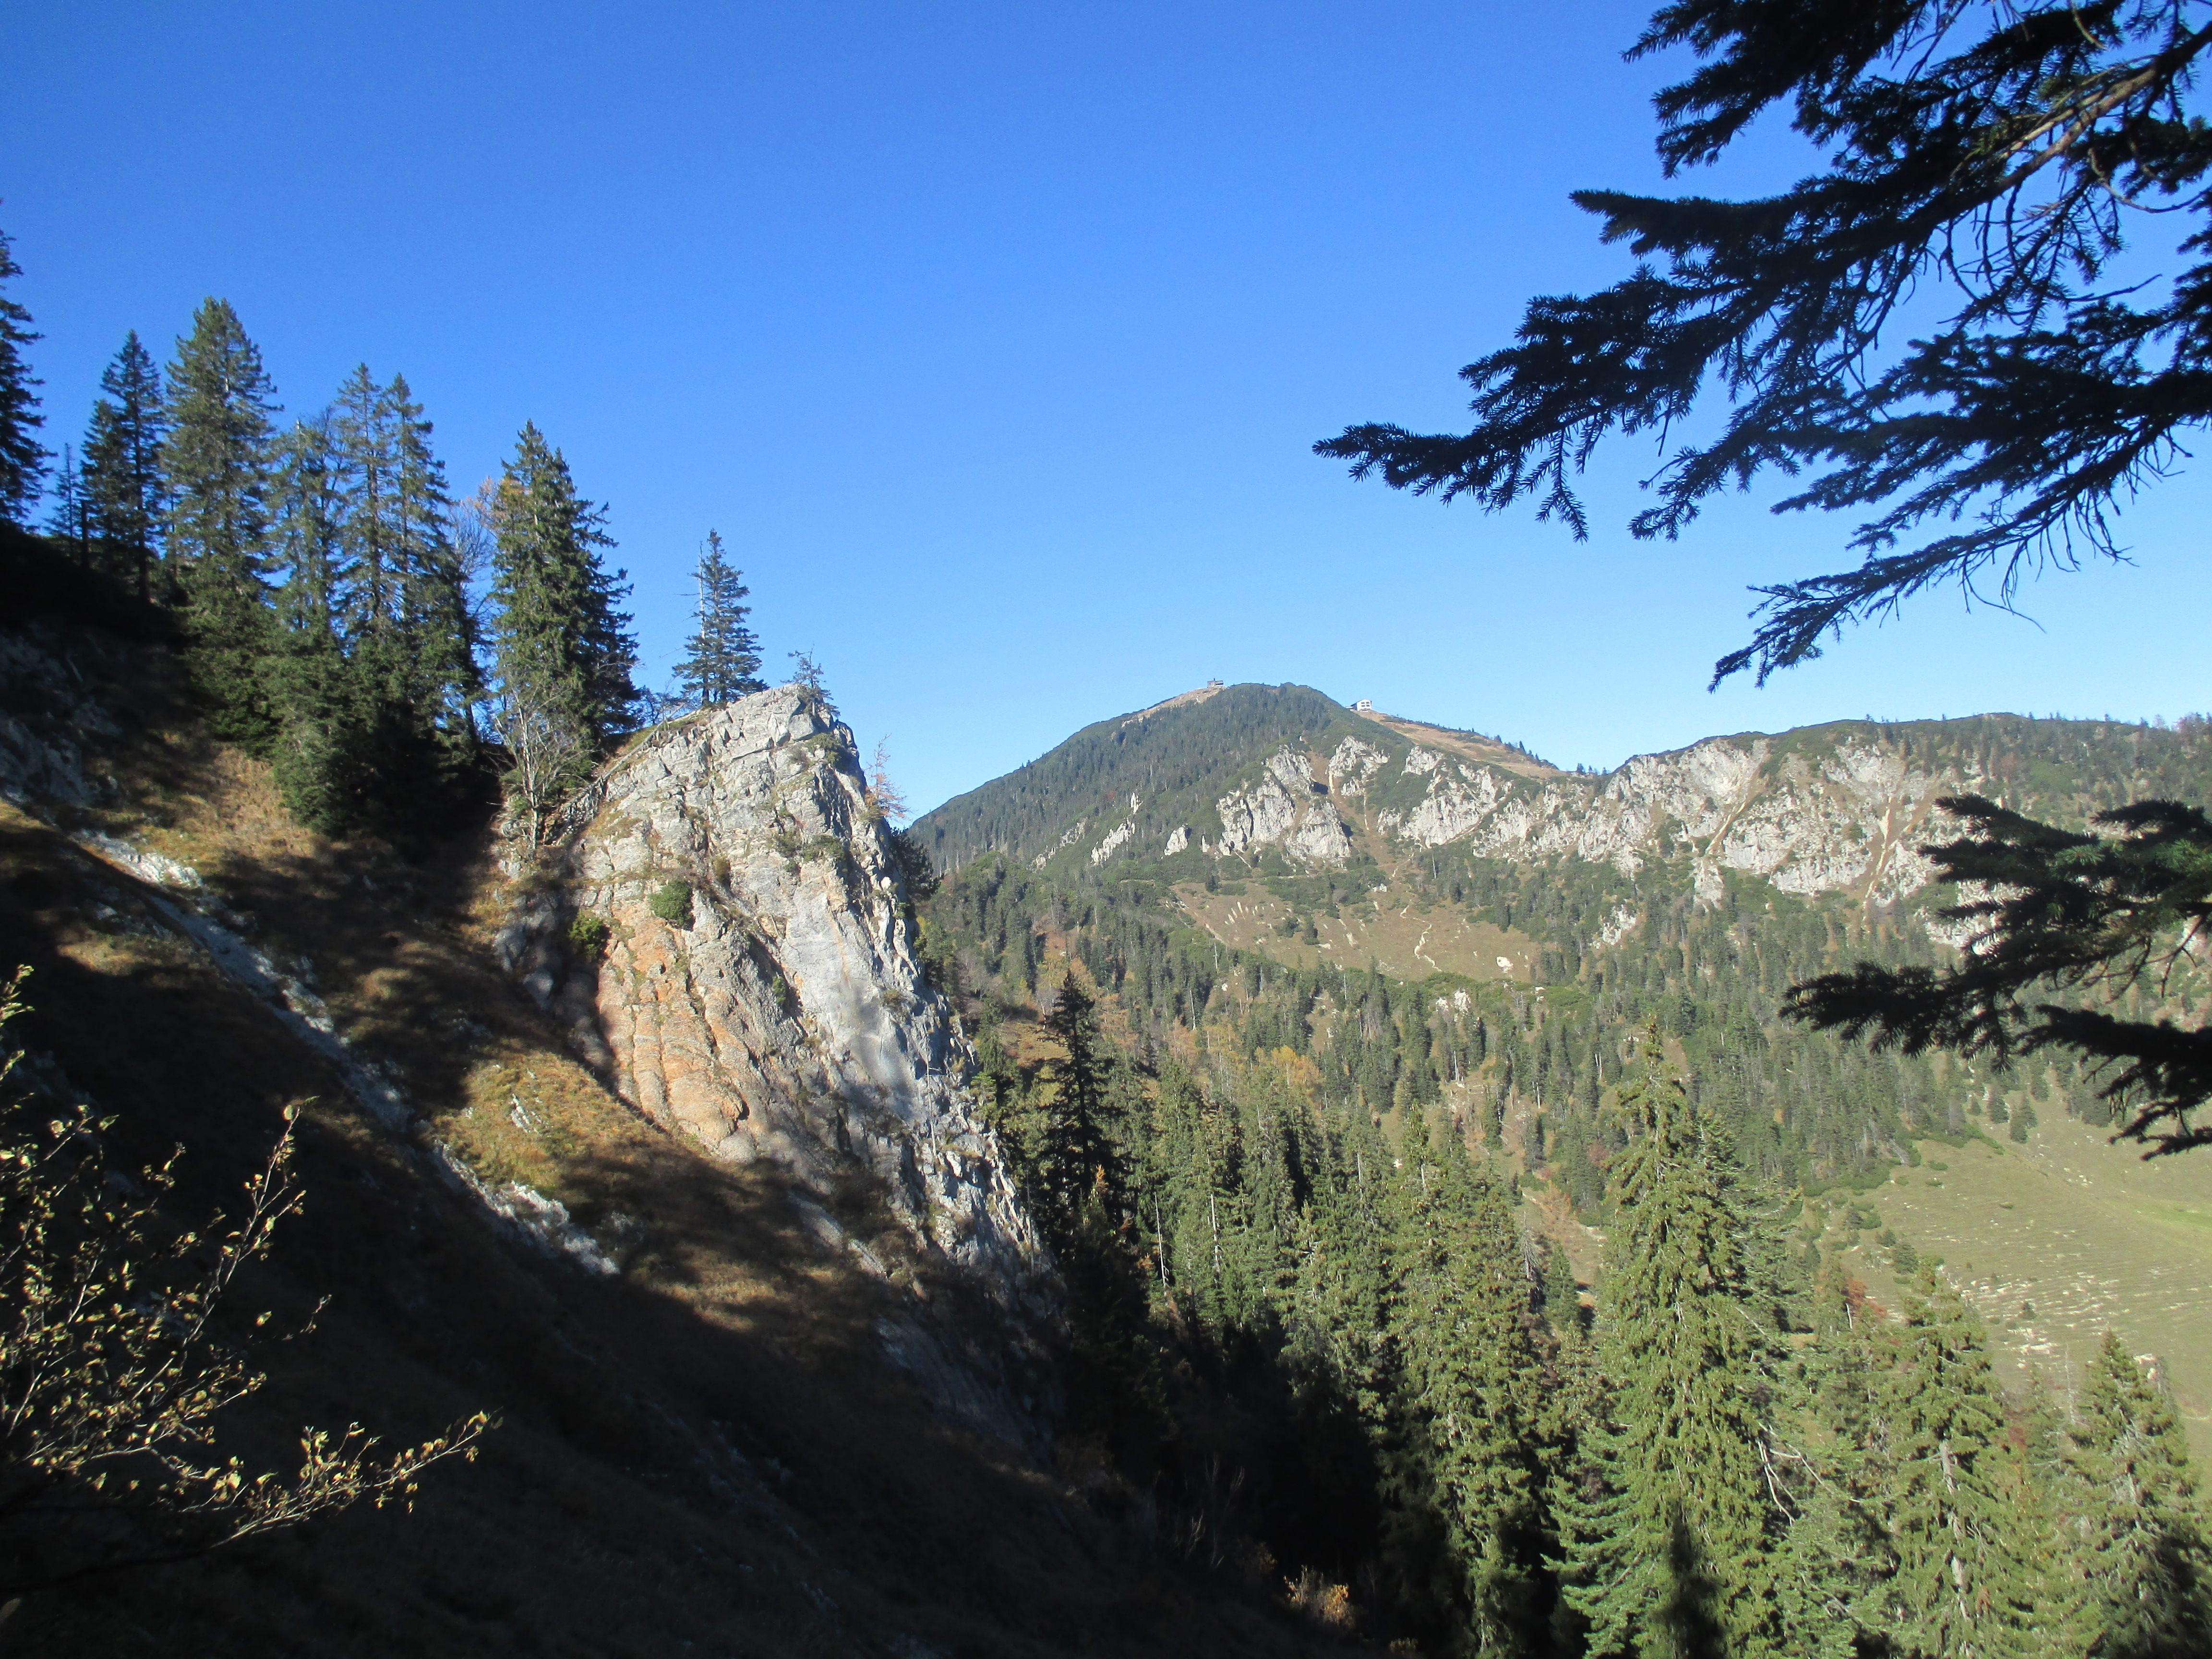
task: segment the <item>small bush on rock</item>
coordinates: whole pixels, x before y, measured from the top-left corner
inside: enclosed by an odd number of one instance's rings
[[[570,921],[568,931],[568,940],[571,954],[581,961],[595,963],[604,957],[610,939],[610,927],[605,919],[594,912],[579,912]]]
[[[648,900],[649,907],[654,915],[672,926],[689,928],[694,921],[693,890],[689,884],[682,881],[670,881],[654,892]]]

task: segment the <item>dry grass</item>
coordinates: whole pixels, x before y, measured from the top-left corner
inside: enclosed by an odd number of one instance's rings
[[[1289,966],[1307,970],[1326,964],[1363,971],[1372,963],[1393,978],[1415,981],[1441,971],[1479,980],[1528,980],[1536,945],[1528,936],[1473,919],[1455,905],[1417,903],[1394,891],[1369,895],[1342,905],[1340,916],[1316,915],[1316,941],[1281,933],[1280,924],[1291,908],[1254,880],[1243,894],[1208,893],[1198,883],[1180,884],[1174,891],[1193,921],[1229,946],[1258,952]],[[1499,967],[1500,957],[1509,958],[1510,967]]]
[[[313,1097],[300,1139],[308,1204],[243,1301],[294,1316],[332,1298],[313,1334],[264,1353],[272,1384],[231,1427],[239,1450],[279,1463],[301,1422],[363,1422],[393,1443],[416,1439],[478,1407],[501,1416],[479,1464],[437,1471],[413,1515],[354,1513],[222,1556],[33,1598],[9,1626],[9,1638],[40,1653],[802,1654],[1286,1653],[1335,1644],[1274,1603],[1163,1562],[1139,1536],[999,1445],[948,1429],[880,1356],[874,1321],[919,1291],[940,1309],[961,1294],[909,1255],[894,1289],[816,1245],[775,1173],[715,1166],[637,1119],[572,1056],[489,957],[495,879],[469,837],[416,868],[374,847],[328,844],[285,821],[262,768],[202,740],[175,713],[161,659],[149,652],[112,709],[128,734],[103,758],[122,791],[94,819],[196,866],[274,956],[308,960],[342,1031],[388,1066],[418,1112],[488,1173],[538,1187],[609,1236],[621,1216],[628,1271],[611,1282],[520,1253],[428,1174],[418,1149],[376,1131],[324,1067],[257,1005],[152,922],[133,884],[15,809],[0,806],[0,957],[35,965],[27,1037],[122,1121],[125,1154],[187,1146],[185,1204],[219,1201],[268,1145],[287,1101]]]

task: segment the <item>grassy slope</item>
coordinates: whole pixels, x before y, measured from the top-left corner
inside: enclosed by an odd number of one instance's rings
[[[300,1164],[310,1199],[246,1300],[296,1319],[327,1294],[331,1302],[313,1334],[263,1351],[271,1384],[229,1427],[237,1449],[281,1465],[300,1423],[362,1421],[392,1441],[417,1438],[480,1407],[504,1419],[477,1464],[435,1470],[414,1513],[356,1512],[217,1557],[33,1595],[7,1633],[42,1653],[648,1654],[1291,1652],[1314,1643],[1261,1595],[1163,1560],[1068,1485],[944,1426],[878,1355],[873,1325],[894,1294],[815,1247],[773,1173],[715,1167],[641,1122],[576,1064],[489,957],[494,879],[471,842],[413,869],[371,848],[330,846],[285,823],[263,769],[203,739],[180,708],[165,653],[79,640],[78,665],[116,688],[109,704],[127,734],[96,762],[120,792],[91,822],[192,862],[230,904],[253,915],[263,949],[310,958],[342,1031],[390,1064],[412,1102],[489,1169],[562,1196],[588,1224],[620,1210],[645,1226],[624,1278],[611,1285],[519,1255],[356,1111],[333,1079],[259,1007],[147,920],[141,890],[14,807],[0,805],[0,956],[35,964],[28,1041],[120,1118],[125,1157],[189,1148],[185,1206],[196,1213],[222,1201],[268,1144],[284,1102],[308,1097]],[[903,1266],[941,1308],[957,1294],[911,1258]]]
[[[1416,981],[1440,972],[1479,980],[1509,978],[1526,981],[1536,945],[1524,934],[1469,916],[1462,908],[1431,900],[1413,888],[1370,894],[1340,905],[1339,915],[1314,915],[1315,942],[1282,933],[1280,923],[1294,908],[1257,881],[1239,884],[1243,891],[1208,893],[1199,882],[1178,884],[1173,890],[1186,915],[1224,945],[1258,952],[1297,969],[1312,969],[1327,963],[1361,970],[1372,964],[1393,978]]]
[[[2212,1157],[2200,1152],[2146,1164],[2135,1152],[2108,1144],[2104,1133],[2053,1113],[2037,1127],[2027,1147],[2003,1140],[2001,1153],[1978,1143],[1955,1149],[1924,1141],[1922,1168],[1897,1170],[1888,1185],[1868,1196],[1886,1223],[1924,1255],[1936,1255],[1986,1319],[2001,1369],[2016,1382],[2033,1367],[2062,1387],[2072,1364],[2090,1357],[2107,1327],[2118,1332],[2134,1352],[2160,1357],[2200,1456],[2212,1455]],[[1900,1293],[1885,1252],[1869,1234],[1845,1259],[1885,1306],[1898,1307]]]

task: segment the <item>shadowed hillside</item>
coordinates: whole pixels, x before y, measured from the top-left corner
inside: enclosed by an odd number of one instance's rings
[[[945,1351],[1000,1328],[974,1288],[884,1208],[871,1178],[801,1193],[774,1164],[718,1164],[624,1105],[499,962],[493,943],[507,904],[480,823],[410,862],[370,842],[330,842],[287,819],[264,767],[204,737],[166,649],[58,618],[67,599],[0,637],[1,736],[76,775],[26,778],[0,807],[0,955],[33,966],[22,1036],[48,1088],[81,1091],[118,1119],[112,1161],[141,1164],[185,1146],[180,1206],[194,1215],[222,1203],[265,1152],[288,1103],[304,1102],[300,1163],[308,1202],[238,1298],[295,1327],[327,1296],[313,1332],[259,1351],[271,1383],[225,1423],[224,1446],[283,1468],[301,1423],[362,1424],[398,1445],[479,1408],[499,1417],[478,1462],[434,1469],[413,1512],[357,1510],[210,1559],[94,1579],[30,1597],[7,1632],[37,1652],[1006,1654],[1306,1650],[1315,1638],[1281,1607],[1279,1581],[1205,1571],[1141,1516],[1006,1442],[953,1425],[887,1355],[883,1321],[905,1309]],[[326,1015],[357,1065],[349,1072],[231,978],[177,919],[213,920]],[[431,1139],[449,1142],[488,1191],[527,1190],[563,1207],[572,1235],[619,1271],[594,1273],[439,1176]],[[361,1097],[386,1085],[418,1115],[395,1137]]]

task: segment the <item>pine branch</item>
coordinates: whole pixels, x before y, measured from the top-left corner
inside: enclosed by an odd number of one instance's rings
[[[2049,1000],[2030,1000],[2033,990],[2098,994],[2109,1001],[2138,990],[2162,996],[2175,974],[2191,964],[2212,918],[2212,821],[2199,809],[2169,801],[2142,801],[2096,816],[2092,824],[2111,835],[2078,835],[2033,821],[1976,796],[1940,801],[1970,833],[1923,851],[1936,862],[1938,879],[1960,884],[1962,899],[1938,914],[1975,927],[1957,962],[1944,969],[1858,967],[1793,986],[1783,1006],[1785,1017],[1915,1054],[1936,1047],[2006,1065],[2049,1050],[2074,1053],[2106,1077],[2100,1093],[2132,1113],[2119,1134],[2160,1157],[2212,1143],[2212,1127],[2193,1124],[2191,1115],[2212,1099],[2212,1030],[2179,1029],[2168,1018],[2139,1019]]]

